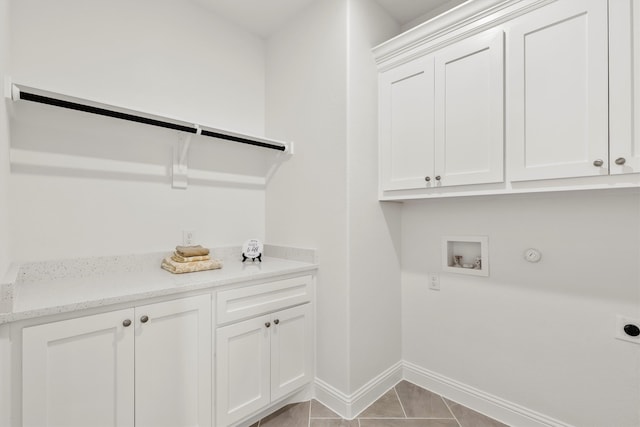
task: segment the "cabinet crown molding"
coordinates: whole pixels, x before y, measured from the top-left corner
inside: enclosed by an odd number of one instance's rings
[[[372,49],[378,68],[382,71],[406,62],[461,39],[497,25],[557,0],[470,0],[407,31],[377,46]]]

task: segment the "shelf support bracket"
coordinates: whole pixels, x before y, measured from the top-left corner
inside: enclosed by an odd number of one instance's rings
[[[192,140],[193,134],[181,134],[180,139],[176,147],[174,147],[172,175],[172,188],[177,189],[188,189],[188,154]],[[194,125],[196,129],[196,135],[201,135],[201,129],[198,125]]]

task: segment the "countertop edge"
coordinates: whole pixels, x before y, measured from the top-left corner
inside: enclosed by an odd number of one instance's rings
[[[175,287],[118,296],[102,298],[58,306],[46,307],[30,310],[15,312],[0,313],[0,325],[19,321],[95,308],[106,307],[117,304],[137,302],[152,298],[174,295],[209,289],[213,290],[219,287],[261,280],[271,279],[288,275],[315,272],[319,267],[318,263],[311,264],[264,273],[257,273],[249,277],[244,276],[215,280],[196,280],[192,283],[176,288]]]

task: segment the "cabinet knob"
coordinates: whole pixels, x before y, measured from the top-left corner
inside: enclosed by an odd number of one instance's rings
[[[141,323],[145,323],[148,322],[149,318],[147,315],[143,315],[140,319]]]
[[[265,325],[266,328],[268,328],[272,325],[271,324],[270,322],[266,322]]]
[[[124,327],[129,327],[131,324],[132,323],[130,319],[125,319],[122,324],[123,324]]]
[[[441,179],[441,176],[439,175],[434,178],[438,181],[442,180]]]
[[[615,164],[618,165],[624,165],[626,163],[626,159],[621,157],[615,160]]]
[[[275,325],[278,325],[280,323],[279,319],[275,319],[274,322]]]
[[[426,182],[428,182],[432,179],[428,176],[426,176],[425,179]]]
[[[604,162],[602,161],[604,160],[598,159],[593,162],[593,164],[594,166],[599,167],[603,166]]]

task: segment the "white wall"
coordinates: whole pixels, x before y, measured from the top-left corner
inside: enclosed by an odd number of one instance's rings
[[[94,2],[78,0],[13,0],[11,13],[12,29],[12,73],[15,81],[53,91],[180,118],[202,124],[260,134],[264,132],[264,48],[262,40],[232,25],[193,1],[154,0]]]
[[[638,318],[640,314],[640,195],[632,192],[601,191],[423,201],[406,203],[403,210],[402,238],[403,294],[403,355],[406,360],[436,373],[576,426],[640,426],[640,361],[637,345],[614,339],[615,314]],[[490,278],[441,274],[441,291],[428,291],[427,272],[441,272],[440,240],[443,235],[485,235],[489,237],[490,257]],[[542,251],[542,261],[537,264],[526,263],[522,257],[523,251],[531,246]]]
[[[8,207],[9,197],[9,140],[8,117],[4,95],[4,77],[7,72],[9,65],[9,30],[10,26],[9,15],[9,0],[0,0],[0,101],[0,280],[4,275],[10,260],[9,253]]]
[[[431,19],[444,13],[464,3],[469,0],[450,0],[443,3],[443,4],[429,12],[426,13],[413,19],[409,22],[402,25],[401,30],[403,32],[407,31],[417,26],[426,22]]]
[[[341,0],[325,0],[316,2],[267,40],[267,97],[266,133],[272,137],[295,142],[295,156],[283,165],[270,183],[267,190],[266,213],[267,242],[278,244],[318,248],[321,267],[317,277],[317,377],[343,392],[348,390],[348,331],[347,232],[346,83],[346,3]]]
[[[16,103],[11,140],[11,148],[39,159],[13,163],[11,179],[11,208],[12,252],[15,260],[28,260],[117,254],[166,250],[181,242],[183,229],[195,229],[198,242],[214,246],[240,244],[249,237],[264,238],[264,187],[252,185],[225,185],[218,182],[192,180],[189,190],[171,190],[169,168],[180,136],[174,132],[47,107]],[[90,2],[79,0],[13,0],[11,14],[11,75],[17,83],[224,128],[260,135],[264,133],[264,41],[223,21],[196,3],[161,0]],[[190,155],[190,169],[264,177],[271,155],[257,149],[203,137],[195,139]]]
[[[267,134],[296,142],[296,155],[280,169],[267,189],[267,238],[270,243],[317,247],[319,251],[321,268],[318,275],[317,332],[317,377],[348,396],[400,360],[400,276],[398,251],[400,205],[381,206],[377,200],[377,73],[371,52],[372,47],[397,33],[398,25],[374,2],[360,0],[336,1],[318,2],[267,41]]]
[[[2,83],[9,64],[9,30],[10,26],[9,15],[9,0],[0,0],[0,279],[3,278],[10,260],[9,251],[8,211],[9,177],[9,165],[8,161],[9,139],[8,122],[6,106],[4,99],[4,87]],[[9,327],[0,327],[0,427],[10,427],[10,397],[11,383],[10,346]]]
[[[4,95],[4,85],[0,82],[0,205],[0,279],[3,278],[10,260],[9,251],[8,211],[9,191],[9,165],[8,161],[9,139],[8,120]],[[11,375],[10,368],[10,352],[9,331],[7,327],[0,327],[0,427],[6,427],[10,426],[10,379]],[[9,30],[10,26],[9,13],[9,0],[0,0],[0,79],[3,80],[9,64]]]
[[[377,137],[377,68],[370,49],[397,34],[398,27],[394,20],[374,2],[369,0],[348,0],[349,35],[348,40],[348,102],[347,121],[348,143],[347,147],[348,165],[348,245],[350,342],[350,393],[354,392],[387,369],[401,360],[400,293],[400,203],[382,204],[377,201],[378,152]]]

